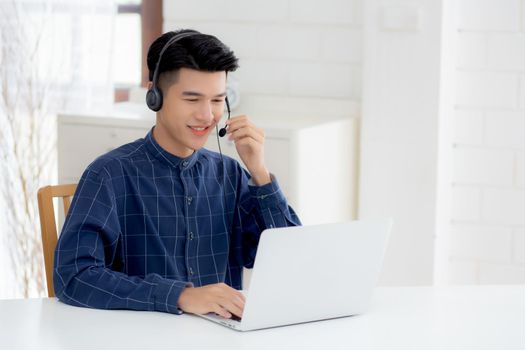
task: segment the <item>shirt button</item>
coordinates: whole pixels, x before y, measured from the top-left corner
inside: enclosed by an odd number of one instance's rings
[[[194,239],[194,235],[193,232],[190,232],[189,235],[189,239],[192,240]]]
[[[183,161],[182,165],[184,166],[182,167],[186,167],[188,165],[188,161]]]
[[[187,198],[188,205],[191,205],[192,199],[191,195],[190,197],[189,195]]]
[[[190,266],[189,271],[190,275],[194,275],[194,272],[192,268]]]

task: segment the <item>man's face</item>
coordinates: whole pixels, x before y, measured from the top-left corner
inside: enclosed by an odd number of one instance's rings
[[[190,155],[196,150],[202,148],[206,142],[210,132],[220,120],[224,110],[224,103],[226,87],[226,72],[204,72],[186,68],[180,68],[176,82],[167,87],[167,91],[163,90],[163,104],[161,110],[157,112],[157,122],[154,133],[156,141],[169,152],[180,157],[186,157]]]

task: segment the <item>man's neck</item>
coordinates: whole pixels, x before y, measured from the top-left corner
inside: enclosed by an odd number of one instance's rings
[[[190,156],[194,153],[194,150],[189,149],[184,147],[176,142],[172,142],[172,138],[164,129],[164,128],[157,123],[153,130],[153,138],[164,150],[173,155],[180,158],[186,158]]]

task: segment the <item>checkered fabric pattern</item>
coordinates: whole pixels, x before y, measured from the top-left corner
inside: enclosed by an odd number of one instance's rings
[[[54,281],[55,293],[60,300],[71,305],[108,309],[155,310],[180,314],[177,304],[180,293],[187,286],[199,286],[223,282],[237,289],[242,289],[242,268],[253,266],[260,234],[266,228],[300,225],[299,219],[287,202],[275,178],[265,186],[254,186],[248,173],[233,159],[202,148],[183,160],[162,149],[153,138],[153,128],[144,138],[122,146],[98,158],[88,166],[78,185],[55,252]]]

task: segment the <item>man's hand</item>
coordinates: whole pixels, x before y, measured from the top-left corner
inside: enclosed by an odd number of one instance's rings
[[[243,294],[237,290],[223,283],[219,283],[198,287],[188,287],[184,289],[179,298],[178,307],[187,313],[202,314],[213,312],[225,318],[231,318],[233,314],[241,318],[245,303],[245,298]]]
[[[232,118],[226,122],[229,139],[234,141],[238,154],[250,173],[255,183],[259,186],[269,183],[271,180],[270,175],[264,163],[264,144],[265,136],[263,130],[258,128],[250,121],[248,117],[244,115],[240,115]]]

